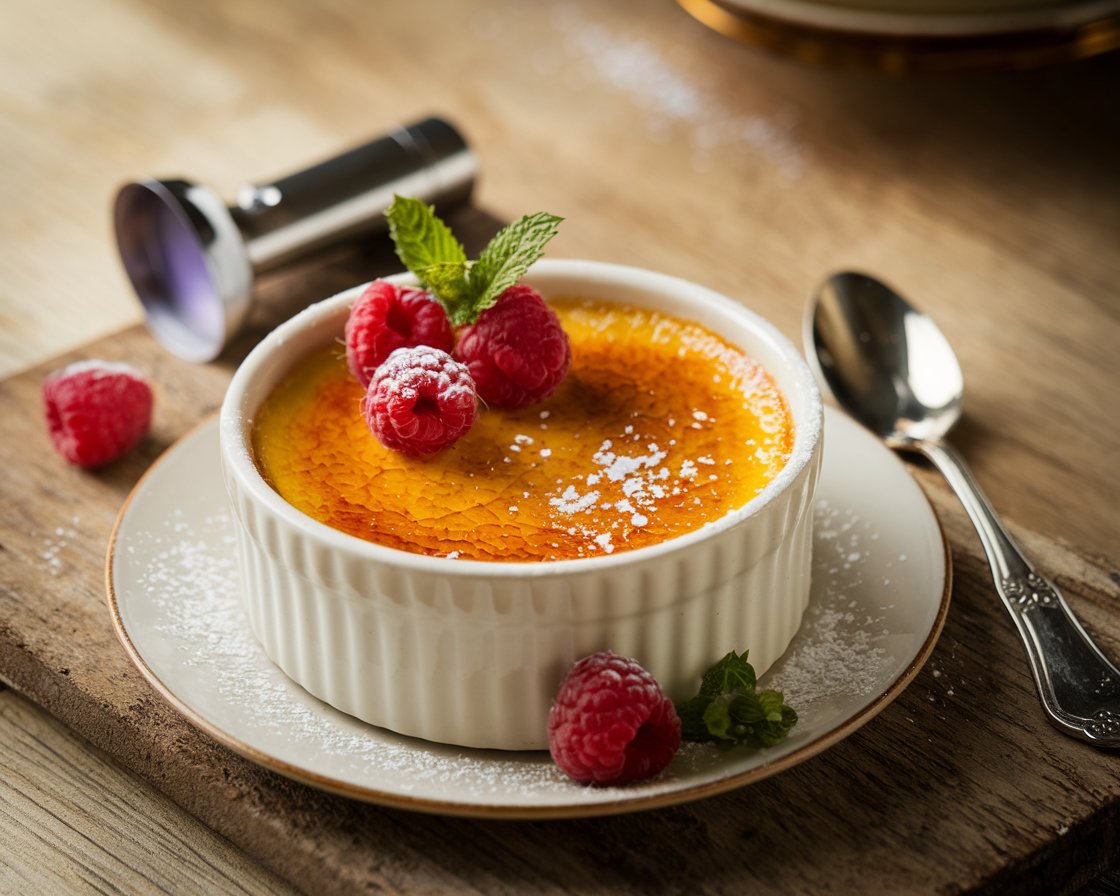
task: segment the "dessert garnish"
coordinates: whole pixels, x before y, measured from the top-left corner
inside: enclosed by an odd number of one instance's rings
[[[345,327],[347,362],[352,375],[369,391],[362,405],[370,430],[386,446],[417,457],[432,454],[463,436],[473,422],[477,397],[493,407],[522,409],[551,395],[571,368],[571,346],[557,316],[534,290],[517,282],[542,254],[545,245],[555,234],[561,218],[542,212],[524,217],[500,230],[473,263],[464,248],[430,206],[417,199],[396,196],[386,215],[398,256],[419,281],[421,289],[398,286],[382,279],[369,285],[352,308]],[[422,346],[453,354],[463,369],[449,367],[443,358],[437,366],[456,373],[444,385],[451,390],[447,395],[429,383],[422,394],[414,386],[424,380],[419,371],[434,372],[429,364],[406,374],[402,363],[382,377],[380,368],[396,350]],[[379,382],[380,395],[374,396],[372,382]],[[453,328],[462,328],[457,347]]]
[[[84,468],[97,468],[116,460],[134,447],[149,430],[153,404],[152,388],[142,374],[130,365],[94,359],[73,363],[49,375],[42,386],[45,414],[50,437],[57,450],[71,463]]]
[[[397,196],[387,213],[391,234],[402,262],[444,307],[453,326],[463,328],[454,355],[467,365],[476,382],[480,398],[490,406],[514,409],[537,403],[552,393],[564,378],[571,364],[570,344],[557,317],[532,288],[517,283],[533,263],[540,258],[548,241],[556,234],[561,218],[544,212],[525,216],[499,231],[474,262],[469,262],[462,246],[430,207],[419,201]]]
[[[458,439],[470,429],[475,417],[477,402],[475,387],[465,365],[455,360],[446,351],[428,346],[396,348],[375,371],[360,406],[372,433],[387,447],[415,457],[422,457],[435,453]]]
[[[454,344],[454,335],[444,308],[423,290],[412,287],[402,287],[384,280],[377,280],[365,289],[352,308],[345,327],[345,338],[348,366],[353,375],[363,386],[367,386],[375,371],[395,349],[424,345],[450,353]]]
[[[666,767],[680,746],[681,726],[672,702],[663,692],[656,680],[635,660],[605,650],[582,658],[571,668],[550,709],[548,731],[550,753],[559,767],[577,782],[596,785],[623,784],[652,777]]]
[[[520,409],[537,403],[551,395],[563,380],[571,366],[572,356],[569,340],[555,312],[547,306],[539,294],[529,286],[517,285],[505,290],[494,305],[482,313],[476,322],[463,330],[454,355],[465,363],[475,381],[479,395],[488,405],[510,409]]]
[[[618,785],[653,777],[667,767],[683,740],[766,747],[780,743],[797,722],[796,712],[784,702],[782,693],[772,690],[757,691],[755,670],[744,653],[730,652],[704,674],[698,695],[674,707],[655,679],[637,661],[605,650],[585,657],[573,665],[551,706],[548,724],[549,749],[554,760],[563,771],[581,784]]]
[[[681,720],[683,739],[690,741],[742,744],[758,747],[773,746],[785,738],[797,721],[797,713],[786,704],[782,694],[774,690],[757,691],[755,670],[747,660],[747,650],[740,654],[731,651],[704,674],[698,695],[675,707]]]
[[[556,233],[562,218],[543,212],[525,216],[501,229],[485,247],[476,261],[470,262],[463,247],[431,207],[416,199],[396,196],[386,215],[398,256],[404,264],[446,309],[453,327],[470,325],[488,308],[494,305],[505,290],[518,282],[532,264],[540,258],[546,245]]]

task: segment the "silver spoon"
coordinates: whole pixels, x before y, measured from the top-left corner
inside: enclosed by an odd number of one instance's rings
[[[1120,747],[1120,672],[1085,632],[1054,585],[1034,569],[1004,528],[961,459],[943,439],[961,415],[964,379],[951,347],[936,325],[885,284],[860,273],[844,272],[830,277],[820,289],[805,321],[806,354],[840,406],[896,449],[921,453],[937,467],[962,502],[982,541],[998,592],[1022,639],[1045,712],[1061,731],[1101,747]]]

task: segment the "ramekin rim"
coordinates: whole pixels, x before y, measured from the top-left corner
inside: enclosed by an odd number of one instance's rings
[[[793,452],[785,465],[760,493],[742,506],[693,530],[652,545],[584,558],[530,561],[480,560],[439,557],[402,550],[353,536],[312,518],[289,503],[265,481],[253,460],[246,417],[241,411],[247,384],[292,335],[338,313],[339,309],[355,299],[369,283],[357,284],[310,305],[275,328],[259,342],[237,368],[226,391],[219,414],[221,462],[256,502],[321,545],[355,554],[361,558],[417,572],[472,577],[495,576],[529,578],[571,575],[633,565],[690,548],[696,543],[709,540],[757,513],[790,490],[818,455],[823,432],[823,400],[808,365],[793,343],[769,321],[726,295],[684,278],[633,266],[583,259],[544,259],[532,266],[524,279],[531,283],[535,275],[576,277],[641,289],[640,282],[687,290],[688,294],[743,318],[772,345],[786,365],[805,404],[804,420],[797,421]],[[401,272],[385,278],[394,282],[415,283],[414,275]]]

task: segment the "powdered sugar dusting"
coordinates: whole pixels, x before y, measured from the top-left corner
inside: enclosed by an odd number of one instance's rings
[[[838,694],[856,698],[873,696],[886,686],[897,665],[885,641],[890,632],[883,613],[871,613],[852,593],[865,587],[862,560],[866,564],[877,549],[878,533],[870,522],[821,498],[814,507],[815,533],[813,567],[815,600],[808,606],[800,631],[784,658],[765,677],[766,686],[781,690],[790,704],[800,709],[835,700]]]
[[[616,534],[624,542],[632,530],[647,526],[656,515],[658,501],[681,494],[681,481],[671,481],[671,470],[663,464],[668,455],[656,442],[644,438],[631,423],[624,427],[618,440],[604,439],[591,455],[592,472],[581,477],[585,490],[564,479],[557,482],[564,490],[549,497],[549,504],[557,515],[557,527],[578,531],[604,553],[612,553],[616,546],[611,535]],[[686,473],[691,461],[684,461],[678,480],[690,479]],[[604,499],[604,493],[609,487],[611,500]],[[644,442],[644,449],[635,447],[634,442]],[[570,516],[577,526],[567,526]]]
[[[62,556],[70,541],[78,536],[78,531],[73,526],[79,525],[80,519],[76,516],[72,518],[72,527],[55,527],[51,536],[44,537],[43,548],[39,555],[40,559],[44,561],[51,575],[56,576],[60,574],[64,567]]]
[[[694,167],[703,170],[715,150],[730,146],[748,146],[763,155],[791,180],[801,175],[804,165],[801,149],[792,137],[790,115],[778,120],[751,113],[729,109],[686,72],[676,66],[651,44],[636,37],[615,33],[572,8],[567,6],[557,11],[554,21],[566,49],[581,60],[579,68],[594,73],[598,84],[606,84],[629,95],[634,103],[657,117],[647,125],[655,132],[676,124],[688,125]]]
[[[493,43],[535,43],[534,61],[537,69],[554,83],[576,90],[612,90],[622,95],[635,109],[648,138],[656,142],[678,141],[690,149],[692,167],[699,172],[713,168],[718,153],[748,151],[758,155],[791,181],[800,177],[806,166],[804,148],[796,136],[798,109],[788,104],[772,113],[742,106],[705,87],[709,74],[684,68],[661,48],[640,37],[640,29],[623,32],[588,14],[593,6],[582,9],[574,4],[558,5],[549,20],[550,32],[538,33],[539,16],[530,23],[519,18],[517,4],[508,4],[476,22],[476,32]]]
[[[124,375],[146,382],[146,378],[136,367],[124,362],[115,362],[99,359],[86,359],[73,362],[52,374],[52,377],[62,378],[83,373],[92,373],[94,377]]]

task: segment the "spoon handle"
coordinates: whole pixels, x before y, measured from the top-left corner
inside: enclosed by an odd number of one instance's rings
[[[1086,633],[1053,583],[1037,572],[1007,532],[961,458],[947,443],[923,441],[913,444],[939,469],[963,504],[978,533],[991,568],[996,588],[1018,631],[1026,650],[1044,709],[1052,722],[1063,731],[1101,747],[1120,747],[1120,672]]]

